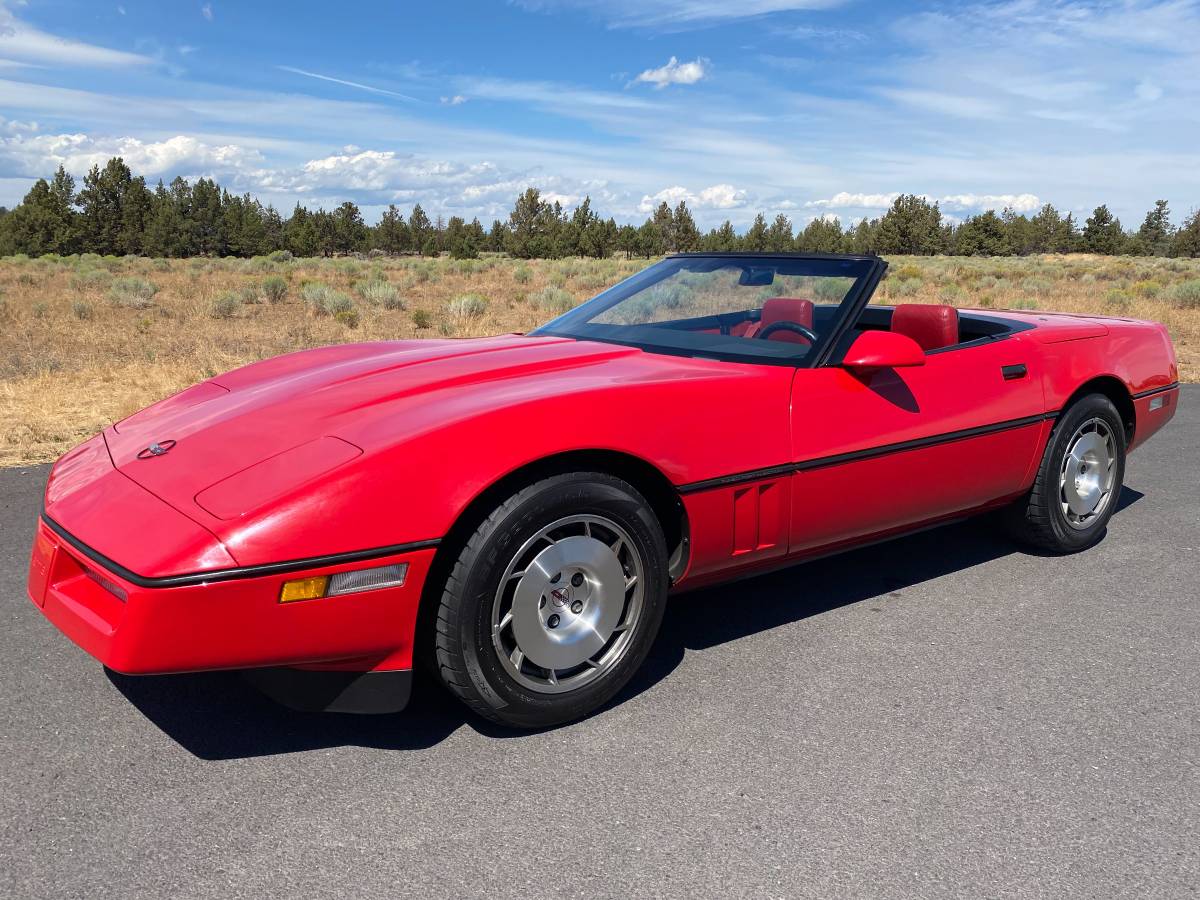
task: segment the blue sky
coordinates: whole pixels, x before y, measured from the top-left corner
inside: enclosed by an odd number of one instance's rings
[[[818,215],[839,215],[844,222],[881,212],[898,191],[928,195],[952,218],[1007,204],[1028,212],[1044,201],[1083,215],[1104,201],[1133,226],[1157,197],[1170,199],[1176,221],[1200,201],[1200,2],[1189,0],[942,2],[903,4],[849,0],[519,0],[511,2],[246,2],[191,0],[0,0],[0,205],[16,203],[34,180],[63,164],[76,175],[116,154],[151,180],[206,175],[289,210],[297,200],[313,207],[354,199],[371,220],[391,201],[406,209],[418,201],[432,214],[503,217],[518,192],[531,184],[571,206],[587,194],[599,210],[622,221],[640,220],[660,199],[688,201],[705,227],[728,218],[743,228],[758,211],[787,213],[799,226]]]

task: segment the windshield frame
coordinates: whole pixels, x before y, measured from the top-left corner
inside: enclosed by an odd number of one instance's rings
[[[824,364],[840,338],[870,300],[887,267],[886,261],[872,255],[731,252],[671,254],[616,284],[575,308],[530,332],[530,336],[551,336],[634,347],[650,353],[753,364],[813,368]],[[740,260],[753,261],[778,260],[861,264],[852,287],[838,304],[836,316],[830,326],[811,349],[802,356],[744,353],[726,349],[681,347],[640,339],[653,336],[650,325],[625,327],[639,330],[639,335],[625,339],[611,335],[586,333],[587,321],[667,277],[679,269],[668,265],[671,260]],[[658,274],[664,267],[670,271]]]

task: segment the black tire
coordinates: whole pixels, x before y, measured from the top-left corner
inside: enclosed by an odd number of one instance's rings
[[[1123,483],[1126,449],[1126,434],[1120,415],[1110,399],[1100,394],[1089,394],[1079,399],[1061,414],[1050,437],[1030,492],[1005,511],[1004,520],[1008,532],[1017,541],[1046,552],[1064,554],[1082,551],[1100,540],[1116,507]],[[1082,522],[1072,523],[1063,507],[1064,495],[1060,480],[1067,454],[1081,428],[1097,420],[1106,426],[1114,447],[1112,458],[1112,481],[1103,508]]]
[[[646,500],[627,482],[603,473],[583,472],[555,475],[520,489],[489,514],[461,547],[444,586],[435,621],[435,661],[441,681],[472,710],[487,719],[513,727],[541,728],[579,719],[607,702],[626,684],[645,659],[661,625],[668,585],[666,546],[661,526]],[[527,544],[553,523],[572,516],[596,516],[616,524],[626,534],[637,553],[641,569],[638,615],[621,640],[620,653],[589,681],[563,693],[543,693],[516,680],[526,676],[519,661],[514,674],[492,639],[501,580]],[[549,672],[533,665],[531,678]]]

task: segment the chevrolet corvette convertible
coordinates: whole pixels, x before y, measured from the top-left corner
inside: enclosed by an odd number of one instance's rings
[[[31,558],[28,594],[51,622],[104,665],[128,675],[245,668],[268,693],[301,708],[363,712],[403,708],[417,662],[478,714],[512,727],[543,727],[582,717],[613,697],[648,656],[670,594],[745,576],[993,509],[1016,538],[1052,554],[1079,551],[1100,540],[1119,500],[1126,457],[1172,418],[1178,401],[1177,360],[1163,326],[1120,318],[868,303],[887,269],[879,257],[703,254],[670,256],[531,333],[467,340],[416,340],[330,346],[263,361],[205,381],[113,425],[62,457],[50,472]]]

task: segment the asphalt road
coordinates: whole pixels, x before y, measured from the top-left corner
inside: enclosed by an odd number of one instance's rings
[[[648,669],[614,705],[580,724],[539,734],[510,734],[466,717],[451,700],[427,686],[403,714],[378,718],[306,715],[275,708],[231,674],[134,679],[107,673],[46,623],[23,594],[26,558],[46,469],[0,470],[0,893],[7,897],[190,897],[606,896],[1195,896],[1200,878],[1200,387],[1187,387],[1175,423],[1130,458],[1123,504],[1101,545],[1079,556],[1058,559],[1022,554],[980,522],[956,526],[676,600]]]

